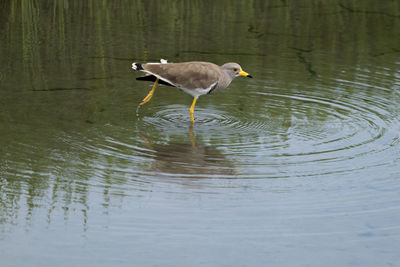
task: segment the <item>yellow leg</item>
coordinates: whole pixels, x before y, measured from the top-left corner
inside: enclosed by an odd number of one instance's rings
[[[192,123],[194,123],[194,116],[193,118],[194,109],[196,102],[198,98],[196,97],[195,97],[190,108],[190,114]]]
[[[159,79],[157,77],[156,80],[151,90],[148,94],[142,101],[140,104],[141,105],[142,105],[148,102],[152,97],[154,93],[156,87],[157,87]]]

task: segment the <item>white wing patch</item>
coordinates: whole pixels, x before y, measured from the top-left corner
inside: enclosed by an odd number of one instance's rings
[[[196,98],[202,95],[207,94],[216,86],[217,82],[216,82],[212,84],[207,88],[199,88],[191,89],[183,88],[179,86],[176,86],[181,89],[185,92],[191,95]]]

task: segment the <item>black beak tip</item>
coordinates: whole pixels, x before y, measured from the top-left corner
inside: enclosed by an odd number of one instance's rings
[[[246,76],[249,78],[253,78],[253,76],[249,74],[249,75]]]

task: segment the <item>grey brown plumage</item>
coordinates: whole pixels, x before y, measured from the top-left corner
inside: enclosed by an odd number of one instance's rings
[[[221,83],[227,84],[229,80],[226,74],[222,71],[220,67],[212,63],[202,62],[186,62],[184,63],[154,64],[143,64],[142,66],[144,70],[156,76],[162,80],[169,82],[173,85],[177,87],[181,87],[189,89],[195,89],[200,88],[205,89],[209,87],[216,82]]]

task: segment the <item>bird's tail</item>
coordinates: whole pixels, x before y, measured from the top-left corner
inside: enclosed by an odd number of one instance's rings
[[[143,68],[141,63],[137,63],[135,62],[133,63],[132,64],[132,69],[135,70],[144,70],[144,68]],[[163,64],[167,64],[168,62],[168,61],[164,59],[160,59],[160,63]],[[153,64],[155,63],[151,63],[149,64]]]
[[[132,69],[135,70],[143,70],[142,64],[141,63],[137,63],[136,62],[132,63]]]

